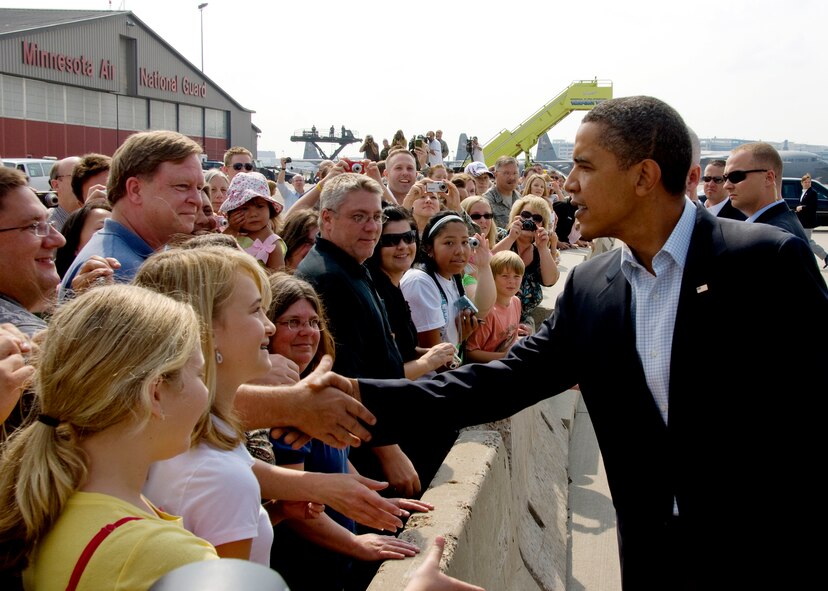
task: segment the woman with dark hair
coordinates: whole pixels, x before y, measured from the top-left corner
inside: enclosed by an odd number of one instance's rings
[[[357,534],[355,521],[329,507],[312,523],[304,519],[288,519],[274,527],[274,542],[271,552],[271,567],[278,571],[294,591],[341,591],[354,560],[373,562],[385,559],[401,559],[419,552],[415,545],[392,536],[371,533]],[[276,329],[269,342],[269,352],[285,356],[297,364],[301,375],[305,376],[315,369],[324,355],[335,355],[334,340],[327,326],[323,304],[312,285],[296,276],[279,271],[269,277],[272,298],[267,314]],[[348,459],[349,449],[336,449],[315,438],[297,450],[282,439],[272,439],[275,464],[303,471],[342,474],[357,473]],[[396,498],[389,500],[399,507],[411,511],[430,511],[434,506],[419,501]]]
[[[415,379],[439,368],[450,364],[453,359],[454,348],[448,343],[439,343],[430,348],[419,348],[417,330],[412,321],[410,309],[399,286],[403,275],[412,267],[419,245],[416,223],[411,213],[405,208],[399,205],[388,205],[383,210],[386,220],[383,225],[382,233],[372,256],[366,262],[372,276],[376,290],[384,302],[392,332],[403,359],[406,378]]]
[[[90,199],[79,209],[70,214],[63,226],[61,232],[66,240],[66,244],[57,250],[55,263],[58,274],[62,278],[77,255],[93,234],[103,227],[104,220],[111,217],[112,207],[106,199]]]

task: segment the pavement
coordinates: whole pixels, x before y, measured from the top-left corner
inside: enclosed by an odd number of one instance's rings
[[[589,416],[583,402],[579,401],[570,441],[569,458],[569,511],[568,530],[569,542],[566,591],[621,591],[615,514],[606,480],[603,463]],[[554,287],[544,288],[543,311],[537,312],[546,314],[553,309],[555,300],[565,284],[566,275],[571,268],[583,261],[588,253],[587,249],[561,250],[561,277]],[[828,251],[828,226],[814,229],[813,239]],[[824,278],[828,281],[828,269],[822,269],[824,261],[816,260]],[[621,245],[617,240],[616,247]]]

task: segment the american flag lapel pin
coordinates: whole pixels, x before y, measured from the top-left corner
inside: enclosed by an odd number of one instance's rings
[[[707,284],[703,284],[703,285],[697,287],[696,290],[697,293],[702,293],[707,291],[708,290],[708,286]]]

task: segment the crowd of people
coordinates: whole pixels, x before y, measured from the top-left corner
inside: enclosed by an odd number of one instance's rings
[[[577,135],[570,176],[507,157],[450,171],[440,130],[407,142],[401,132],[381,148],[368,136],[357,173],[348,161],[324,162],[314,179],[284,177],[268,182],[245,147],[228,148],[221,169],[201,170],[201,145],[174,131],[133,133],[111,157],[96,154],[60,159],[51,170],[59,205],[48,210],[16,170],[0,168],[0,243],[7,257],[0,275],[0,411],[4,420],[0,458],[0,568],[5,589],[144,588],[184,564],[235,557],[272,567],[293,590],[365,590],[381,561],[415,556],[423,549],[396,536],[411,513],[435,510],[421,499],[462,427],[494,420],[577,385],[585,399],[602,450],[618,519],[624,588],[701,589],[711,581],[762,580],[743,571],[760,559],[765,580],[781,577],[771,546],[803,575],[810,573],[803,524],[784,524],[783,514],[803,492],[792,486],[768,487],[764,476],[806,469],[817,452],[812,429],[780,422],[773,414],[778,395],[818,393],[828,386],[818,366],[821,347],[804,347],[798,372],[756,367],[761,343],[796,342],[828,325],[828,291],[812,255],[812,237],[779,197],[782,163],[772,146],[760,143],[737,147],[729,160],[699,169],[690,131],[673,108],[650,96],[608,100],[588,113]],[[544,289],[560,280],[559,248],[591,248],[587,261],[571,272],[551,318],[535,320]],[[480,588],[439,573],[440,540],[405,589],[471,591]],[[737,371],[712,379],[698,364],[708,338],[716,338]],[[799,324],[763,322],[765,303],[794,297],[809,321]],[[761,540],[784,531],[804,532],[784,549]],[[688,194],[702,178],[710,194],[702,206]],[[427,436],[411,417],[412,409],[430,416]],[[560,352],[574,348],[592,354],[558,363]],[[733,546],[742,546],[746,560],[732,558]],[[736,301],[740,313],[722,316]],[[711,486],[731,478],[726,490]]]

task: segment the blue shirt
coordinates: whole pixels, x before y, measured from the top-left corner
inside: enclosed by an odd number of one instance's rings
[[[116,258],[122,266],[114,271],[114,280],[125,283],[132,280],[140,266],[154,251],[142,238],[121,224],[111,219],[105,219],[103,228],[95,233],[79,253],[65,274],[60,287],[60,297],[64,298],[67,291],[71,291],[71,284],[81,265],[94,255]]]
[[[655,275],[649,273],[636,259],[633,253],[626,245],[622,245],[622,271],[631,285],[632,301],[632,314],[634,322],[637,352],[641,360],[647,383],[666,425],[668,420],[669,384],[672,341],[683,273],[695,220],[696,206],[687,198],[683,213],[668,239],[653,259],[652,267]]]

